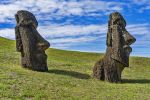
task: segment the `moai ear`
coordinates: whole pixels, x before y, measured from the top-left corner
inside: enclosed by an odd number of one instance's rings
[[[108,25],[108,29],[106,42],[107,47],[111,47],[112,45],[112,29],[110,24],[111,24],[109,20]]]
[[[15,28],[16,41],[16,48],[18,52],[22,52],[23,51],[23,47],[21,38],[19,30],[19,27],[17,25]]]
[[[112,46],[112,34],[108,32],[107,34],[107,38],[106,43],[107,43],[107,47]]]
[[[16,13],[15,18],[17,22],[16,24],[18,25],[15,27],[15,31],[16,41],[16,48],[18,52],[22,52],[23,50],[22,42],[19,30],[18,22],[19,24],[19,18],[17,14]]]

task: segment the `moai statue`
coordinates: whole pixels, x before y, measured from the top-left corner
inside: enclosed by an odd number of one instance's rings
[[[121,82],[121,74],[124,68],[129,66],[129,55],[132,50],[133,49],[129,46],[137,40],[127,31],[125,27],[126,27],[126,22],[122,15],[120,13],[116,12],[110,14],[108,25],[107,40],[106,39],[107,49],[103,59],[100,60],[95,63],[93,70],[93,77],[98,79],[100,80],[104,80],[109,82],[113,82],[118,83],[116,82]]]
[[[21,63],[24,68],[28,68],[32,70],[39,71],[48,71],[47,62],[47,55],[45,54],[45,50],[49,48],[50,44],[40,35],[36,29],[37,29],[38,23],[35,17],[32,13],[28,12],[29,11],[19,10],[15,16],[17,24],[15,28],[16,42],[16,48],[18,52],[21,52]]]

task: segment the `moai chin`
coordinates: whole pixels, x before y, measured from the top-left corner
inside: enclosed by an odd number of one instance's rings
[[[129,66],[129,55],[132,50],[133,49],[129,46],[137,40],[127,31],[125,27],[126,27],[126,22],[122,15],[118,12],[113,12],[115,13],[111,13],[109,18],[108,27],[107,38],[106,43],[107,47],[106,52],[103,59],[100,60],[95,63],[93,70],[93,77],[98,79],[103,80],[110,82],[121,82],[121,74],[124,68]]]
[[[45,50],[49,48],[50,44],[40,35],[36,29],[37,29],[38,25],[38,23],[35,17],[32,13],[29,12],[24,10],[19,10],[15,16],[17,24],[15,28],[16,42],[16,48],[18,52],[21,52],[21,63],[24,68],[28,68],[37,71],[48,71],[47,62],[47,55],[45,54]]]

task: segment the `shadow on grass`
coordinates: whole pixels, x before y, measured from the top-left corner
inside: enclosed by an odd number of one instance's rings
[[[124,79],[123,78],[122,83],[136,83],[143,84],[150,83],[150,80],[148,79]]]
[[[89,79],[90,77],[91,76],[87,74],[83,74],[78,72],[72,71],[62,70],[52,69],[54,70],[49,70],[48,73],[52,73],[56,74],[69,76],[81,79]]]

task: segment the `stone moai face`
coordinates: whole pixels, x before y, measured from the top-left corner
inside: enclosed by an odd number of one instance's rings
[[[21,52],[21,62],[23,67],[38,71],[48,71],[47,64],[47,55],[45,54],[45,50],[49,48],[50,44],[40,35],[36,29],[37,29],[38,23],[35,17],[32,13],[28,12],[29,11],[19,10],[15,16],[17,24],[15,28],[16,40],[16,47],[18,52]]]
[[[129,65],[129,55],[131,51],[132,53],[132,48],[129,46],[137,40],[127,31],[125,27],[126,27],[126,22],[121,14],[117,12],[113,12],[115,13],[111,13],[109,19],[108,28],[107,39],[106,44],[107,42],[107,46],[109,49],[110,47],[112,51],[111,56],[111,58],[121,63],[124,67],[128,67]]]

